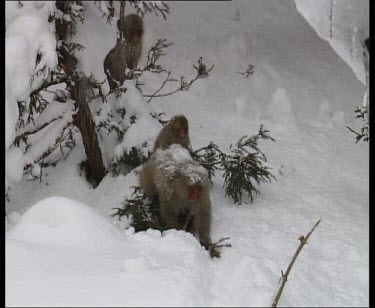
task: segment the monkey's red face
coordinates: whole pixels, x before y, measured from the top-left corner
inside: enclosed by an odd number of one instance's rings
[[[189,186],[188,199],[191,201],[197,201],[199,197],[200,193],[202,189],[202,187],[198,184],[194,184]]]
[[[143,34],[144,33],[140,30],[136,30],[138,31],[134,31],[132,34],[132,40],[134,43],[138,42],[141,38]]]
[[[175,123],[174,126],[175,126],[175,130],[177,133],[179,138],[181,139],[185,139],[188,134],[188,128],[184,125],[183,125],[180,123]]]
[[[180,128],[179,131],[180,138],[182,139],[186,138],[186,137],[188,134],[188,130],[185,128]]]

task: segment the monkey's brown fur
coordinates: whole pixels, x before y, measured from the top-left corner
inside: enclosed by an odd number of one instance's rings
[[[208,177],[207,171],[198,163],[192,159],[188,151],[179,145],[174,145],[166,150],[157,150],[144,165],[140,172],[139,179],[141,189],[150,197],[159,197],[159,217],[162,224],[165,228],[171,228],[182,229],[186,223],[181,224],[180,217],[185,215],[192,218],[192,227],[197,233],[201,244],[207,249],[211,244],[210,232],[211,224],[211,203],[209,194],[211,186]],[[191,200],[191,187],[199,186],[196,200]]]
[[[189,135],[189,126],[187,118],[181,114],[173,117],[162,129],[159,133],[155,141],[153,150],[154,152],[158,149],[166,149],[172,144],[179,144],[188,150],[191,149],[191,145]]]
[[[104,71],[107,77],[111,90],[122,85],[127,78],[125,74],[126,68],[133,70],[136,68],[141,55],[143,43],[142,39],[144,30],[143,25],[143,21],[141,17],[135,14],[130,14],[125,17],[123,25],[119,23],[118,24],[119,29],[123,34],[124,39],[118,39],[116,45],[107,55],[104,61]]]

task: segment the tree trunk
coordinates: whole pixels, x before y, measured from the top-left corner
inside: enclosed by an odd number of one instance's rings
[[[77,60],[74,55],[74,50],[68,51],[63,44],[58,48],[59,60],[59,65],[65,72],[69,81],[67,85],[72,98],[75,102],[75,109],[79,111],[73,117],[74,124],[80,130],[87,159],[86,170],[86,178],[96,187],[104,177],[106,173],[103,163],[94,121],[87,101],[87,91],[92,85],[89,79],[82,74],[78,74],[76,70]],[[64,19],[57,19],[56,24],[56,29],[57,39],[63,41],[68,37],[73,36],[72,26]],[[56,7],[64,13],[69,15],[72,4],[82,5],[82,1],[63,1],[57,0]]]
[[[106,171],[103,165],[102,156],[96,132],[96,128],[88,105],[85,99],[86,97],[86,90],[89,86],[89,81],[87,77],[83,76],[75,83],[74,89],[72,92],[75,102],[75,106],[78,111],[74,116],[74,123],[79,129],[81,133],[88,164],[87,176],[92,178],[96,187],[106,175]]]

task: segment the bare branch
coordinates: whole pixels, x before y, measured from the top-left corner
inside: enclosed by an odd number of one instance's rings
[[[196,80],[208,77],[209,75],[208,73],[213,69],[214,65],[212,65],[210,69],[206,70],[206,66],[202,61],[202,57],[199,57],[198,62],[198,66],[193,66],[197,71],[197,75],[189,82],[185,81],[183,76],[181,76],[180,81],[180,87],[170,92],[157,95],[155,94],[158,92],[164,87],[167,82],[168,81],[172,81],[172,79],[169,79],[170,71],[168,72],[168,76],[166,80],[164,81],[162,85],[155,93],[150,95],[146,94],[142,95],[145,97],[150,97],[151,99],[155,97],[162,97],[172,95],[179,91],[183,91],[189,89],[189,88]]]
[[[166,39],[158,39],[154,46],[153,44],[147,54],[147,61],[146,65],[142,70],[142,71],[146,71],[155,72],[159,73],[166,70],[162,68],[159,64],[156,64],[156,60],[157,62],[161,56],[165,55],[167,54],[163,51],[174,43],[170,42],[168,43]]]
[[[170,82],[169,76],[170,78],[171,71],[168,71],[168,74],[166,78],[160,87],[154,92],[148,100],[147,103],[149,103],[152,99],[165,85],[169,80]]]
[[[49,82],[43,82],[43,84],[38,88],[34,90],[30,93],[30,97],[34,95],[38,95],[42,90],[44,90],[53,85],[55,85],[66,82],[67,78],[63,78],[63,79],[56,80]]]
[[[248,68],[246,71],[242,72],[236,72],[238,73],[246,76],[246,78],[247,78],[254,73],[254,66],[250,64],[249,63]]]
[[[291,261],[288,266],[287,270],[285,274],[281,271],[282,274],[281,279],[282,283],[273,301],[272,306],[272,307],[276,307],[279,300],[285,284],[292,267],[304,245],[306,244],[308,239],[312,233],[319,224],[321,220],[320,218],[315,224],[314,226],[306,236],[301,236],[299,237],[300,243]]]

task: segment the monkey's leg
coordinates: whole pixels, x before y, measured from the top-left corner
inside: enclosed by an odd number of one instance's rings
[[[194,223],[196,229],[199,237],[200,243],[209,253],[212,258],[216,257],[219,258],[221,257],[220,253],[212,243],[210,236],[211,222],[211,204],[209,198],[205,197],[207,198],[202,198],[198,208],[199,208],[195,216]]]
[[[178,221],[178,213],[172,210],[170,210],[169,204],[166,204],[162,201],[160,201],[160,211],[159,211],[161,222],[164,228],[169,229],[171,228],[180,229]]]
[[[194,214],[190,209],[186,209],[186,210],[180,213],[178,218],[179,228],[185,231],[194,235],[196,230],[195,231],[194,222]]]
[[[209,207],[208,207],[206,203],[204,207],[202,204],[199,204],[199,210],[195,212],[194,222],[194,226],[198,234],[201,245],[203,245],[208,251],[208,249],[211,244],[210,232],[211,226],[211,211]]]

